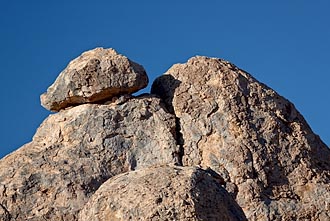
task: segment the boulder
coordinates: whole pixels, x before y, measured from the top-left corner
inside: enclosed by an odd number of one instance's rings
[[[63,70],[55,81],[47,90],[47,92],[41,95],[41,104],[47,109],[53,111],[58,111],[66,108],[70,106],[75,106],[80,104],[102,102],[116,96],[124,94],[131,94],[147,86],[148,82],[148,78],[144,69],[142,66],[130,60],[126,57],[117,53],[114,49],[109,49],[97,48],[92,50],[85,52],[69,63],[67,67]]]
[[[223,178],[227,191],[233,196],[244,211],[246,216],[250,220],[330,220],[330,151],[317,135],[315,135],[302,116],[290,102],[265,85],[259,82],[249,74],[230,63],[220,59],[198,56],[190,59],[184,64],[177,64],[171,67],[166,73],[155,80],[151,92],[161,97],[166,103],[168,108],[178,119],[181,134],[179,138],[182,154],[182,165],[187,166],[200,165],[204,167],[209,167],[216,172]]]
[[[178,164],[178,150],[176,144],[175,118],[165,110],[160,99],[150,96],[144,96],[129,99],[121,97],[107,105],[93,104],[86,104],[71,108],[49,116],[41,125],[34,136],[32,141],[4,158],[0,162],[0,212],[0,216],[4,221],[10,217],[14,220],[37,220],[63,220],[68,221],[77,220],[77,214],[103,182],[115,175],[134,170],[155,165]]]
[[[189,221],[206,220],[211,220],[242,221],[246,219],[241,209],[228,193],[214,177],[206,171],[195,167],[174,167],[164,166],[162,167],[150,168],[138,170],[119,175],[111,178],[98,189],[85,206],[79,215],[79,220],[99,221],[108,220],[116,221],[143,220],[185,220]]]

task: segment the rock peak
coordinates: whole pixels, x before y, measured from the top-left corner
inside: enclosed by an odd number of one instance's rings
[[[186,63],[173,65],[166,73],[155,80],[152,86],[152,93],[156,94],[164,100],[168,108],[178,119],[183,152],[182,161],[184,166],[200,165],[206,168],[210,168],[223,178],[227,190],[236,200],[243,209],[248,220],[299,220],[307,217],[311,220],[327,220],[330,216],[324,207],[329,208],[330,186],[330,151],[322,141],[312,131],[301,114],[295,109],[294,105],[270,88],[254,79],[251,75],[228,62],[220,59],[201,56],[197,56],[190,59]],[[303,187],[308,185],[308,190]]]

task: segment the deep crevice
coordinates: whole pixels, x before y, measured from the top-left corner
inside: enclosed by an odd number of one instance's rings
[[[179,118],[175,116],[176,130],[176,143],[179,148],[177,155],[178,155],[178,166],[183,166],[184,146],[184,142],[183,135],[181,131],[181,125],[180,120]]]

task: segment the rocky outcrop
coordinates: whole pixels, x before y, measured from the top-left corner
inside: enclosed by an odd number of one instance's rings
[[[293,104],[234,65],[219,59],[198,56],[190,59],[187,63],[175,65],[153,82],[152,93],[134,97],[132,93],[146,86],[148,80],[143,67],[118,54],[112,49],[98,48],[84,53],[69,64],[41,98],[42,105],[51,111],[61,111],[50,116],[41,124],[31,142],[0,160],[0,221],[17,221],[61,220],[65,221],[90,220],[283,220],[330,220],[330,151],[308,125]]]
[[[210,167],[220,175],[224,180],[226,188],[232,195],[243,209],[249,220],[330,220],[330,151],[319,138],[315,135],[292,103],[280,96],[273,90],[255,80],[252,76],[236,67],[228,62],[218,59],[198,56],[190,59],[186,64],[176,64],[155,81],[152,88],[152,93],[158,94],[166,103],[168,108],[174,113],[179,120],[182,135],[181,144],[184,152],[183,159],[183,166],[199,165],[206,167]]]
[[[0,171],[0,206],[0,210],[5,216],[9,215],[15,220],[76,220],[76,215],[92,194],[98,189],[101,184],[114,175],[137,169],[155,165],[174,164],[178,163],[178,152],[175,141],[175,118],[165,110],[161,101],[151,96],[144,96],[127,100],[120,98],[116,102],[105,105],[91,104],[84,104],[49,116],[42,124],[36,133],[32,142],[27,144],[15,152],[0,161],[0,168],[7,168]]]
[[[77,58],[70,62],[68,66],[62,71],[54,83],[48,88],[47,92],[41,95],[41,103],[47,110],[58,111],[70,106],[74,106],[85,103],[91,103],[100,102],[111,99],[112,97],[124,94],[131,94],[147,86],[148,82],[148,78],[144,69],[141,65],[133,62],[124,56],[117,53],[115,50],[111,49],[96,48],[96,49],[85,52]]]
[[[215,178],[208,172],[196,167],[157,167],[155,168],[143,169],[119,175],[110,179],[102,185],[85,206],[80,213],[79,220],[99,221],[108,220],[166,220],[211,220],[242,221],[246,219],[242,210]]]

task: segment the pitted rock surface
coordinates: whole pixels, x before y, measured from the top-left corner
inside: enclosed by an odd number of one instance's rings
[[[176,116],[180,123],[181,143],[183,155],[183,166],[199,165],[212,168],[224,179],[226,188],[232,195],[243,209],[248,220],[330,220],[330,151],[318,136],[314,134],[302,116],[290,102],[265,85],[259,82],[246,72],[227,62],[220,59],[199,56],[191,58],[186,64],[177,64],[172,67],[162,76],[155,80],[152,87],[152,92],[158,95],[166,102],[167,106]]]
[[[101,102],[123,94],[131,94],[147,86],[148,82],[148,78],[144,69],[142,66],[130,60],[126,57],[117,53],[114,49],[109,49],[98,48],[85,52],[81,55],[69,63],[69,65],[63,70],[55,81],[47,90],[47,92],[41,95],[41,104],[47,109],[53,111],[58,111],[67,107],[79,105],[80,104]]]
[[[244,221],[246,219],[241,209],[224,188],[207,172],[199,168],[193,167],[174,167],[162,166],[164,167],[148,168],[134,171],[116,176],[111,178],[100,187],[86,205],[79,215],[79,221],[97,221],[110,220],[117,221],[142,220],[188,220],[186,221],[209,220]]]
[[[161,101],[157,98],[149,96],[144,97],[132,98],[123,103],[112,102],[108,105],[88,104],[81,105],[49,116],[42,124],[36,133],[32,142],[25,145],[0,161],[0,217],[5,221],[8,216],[17,221],[33,220],[63,220],[68,221],[77,220],[77,214],[100,185],[112,176],[133,170],[155,165],[178,164],[178,152],[175,139],[175,118],[165,110]]]

